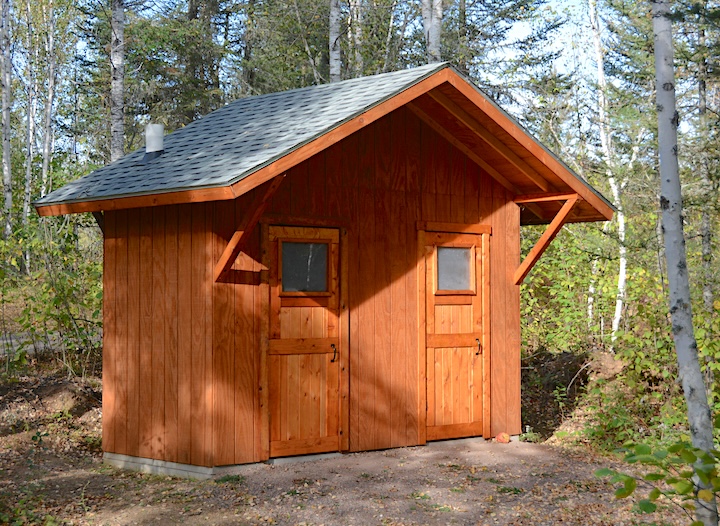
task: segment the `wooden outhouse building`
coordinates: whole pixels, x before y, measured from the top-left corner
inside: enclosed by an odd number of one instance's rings
[[[446,438],[520,433],[520,283],[564,222],[609,220],[614,207],[448,63],[425,67],[238,100],[167,136],[156,152],[136,151],[40,199],[34,204],[41,215],[93,212],[104,231],[103,449],[108,462],[169,473],[211,475],[221,467],[292,455],[369,450],[415,445]],[[521,261],[520,226],[526,224],[549,224],[539,242]]]

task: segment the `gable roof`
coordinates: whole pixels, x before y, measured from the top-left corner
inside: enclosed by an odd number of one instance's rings
[[[45,196],[33,203],[41,215],[108,210],[188,202],[234,199],[396,109],[405,105],[515,194],[527,198],[527,194],[546,196],[571,192],[580,194],[586,204],[575,212],[574,220],[587,221],[609,219],[614,209],[608,201],[551,153],[469,81],[445,62],[406,70],[237,100],[164,137],[164,154],[144,163],[144,149],[140,149]],[[553,218],[561,203],[551,199],[527,205],[523,223],[544,223]]]

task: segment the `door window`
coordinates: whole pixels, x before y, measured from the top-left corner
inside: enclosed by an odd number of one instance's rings
[[[281,245],[281,264],[282,292],[303,292],[307,293],[320,292],[328,292],[328,243],[315,243],[283,241]]]
[[[474,247],[457,247],[437,246],[437,294],[471,294],[475,292]]]

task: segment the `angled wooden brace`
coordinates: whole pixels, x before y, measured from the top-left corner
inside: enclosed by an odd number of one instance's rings
[[[251,215],[246,215],[245,221],[239,225],[222,254],[214,269],[214,281],[217,282],[223,279],[231,269],[235,261],[244,247],[251,233],[259,221],[270,200],[287,174],[284,173],[275,177],[270,183],[266,191],[262,194],[258,193],[249,210]]]
[[[567,199],[565,203],[534,246],[530,251],[517,269],[514,275],[514,284],[519,285],[537,262],[566,221],[570,212],[575,204],[580,198],[578,194],[565,194],[567,195],[555,196],[553,200]],[[540,200],[549,200],[546,198]]]

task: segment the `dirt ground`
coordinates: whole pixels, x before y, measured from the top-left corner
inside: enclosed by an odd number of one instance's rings
[[[675,508],[663,503],[654,515],[639,514],[631,500],[615,501],[612,486],[592,475],[600,467],[621,467],[610,458],[601,458],[585,450],[519,442],[504,444],[475,439],[438,442],[423,446],[344,455],[320,460],[244,466],[239,474],[208,481],[195,481],[116,470],[101,463],[99,393],[85,384],[58,379],[27,378],[10,385],[0,385],[0,524],[142,525],[146,524],[277,525],[531,525],[598,525],[687,524],[691,521]]]

